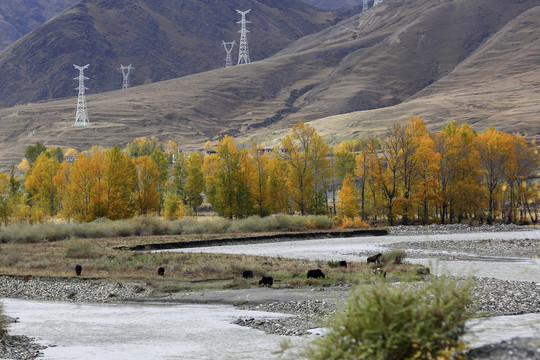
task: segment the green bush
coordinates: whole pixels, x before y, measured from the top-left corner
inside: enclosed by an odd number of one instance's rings
[[[461,338],[465,332],[465,322],[472,317],[467,308],[471,303],[468,284],[459,286],[454,282],[445,278],[441,278],[424,284],[417,290],[413,285],[391,286],[391,284],[380,282],[370,287],[365,285],[356,290],[348,301],[346,312],[337,312],[329,333],[323,337],[315,340],[307,349],[306,356],[312,360],[345,359],[393,360],[412,359],[450,359],[452,353],[463,348]]]

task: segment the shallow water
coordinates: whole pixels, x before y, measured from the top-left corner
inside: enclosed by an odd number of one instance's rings
[[[22,334],[39,339],[39,343],[46,345],[55,345],[44,350],[45,359],[171,359],[276,359],[275,351],[279,349],[280,342],[287,337],[265,334],[256,330],[231,324],[233,320],[239,317],[272,318],[283,316],[279,314],[237,310],[230,306],[195,305],[81,304],[3,299],[5,315],[21,318],[18,323],[10,325],[10,334]]]

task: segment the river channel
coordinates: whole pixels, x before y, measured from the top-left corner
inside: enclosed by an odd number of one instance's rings
[[[231,324],[238,317],[274,317],[282,315],[237,310],[230,306],[220,305],[98,304],[80,304],[3,299],[4,310],[7,315],[18,318],[20,322],[10,325],[11,334],[24,334],[35,338],[44,345],[55,345],[44,350],[44,359],[277,359],[278,355],[274,354],[285,337],[266,334],[256,330]],[[185,252],[203,252],[276,256],[326,261],[331,260],[358,260],[367,253],[385,250],[385,245],[403,241],[421,241],[499,239],[505,240],[540,239],[540,231],[527,231],[455,234],[449,235],[389,236],[309,240],[246,245],[237,245],[175,250]],[[409,260],[429,265],[436,274],[485,276],[506,280],[533,281],[540,285],[540,263],[539,259],[480,258],[470,261],[437,261],[437,252],[426,251],[426,256]],[[474,321],[469,324],[472,333],[465,339],[476,346],[520,336],[534,336],[540,333],[540,313],[515,316],[496,317],[482,321]],[[294,345],[304,341],[301,337],[292,337]]]

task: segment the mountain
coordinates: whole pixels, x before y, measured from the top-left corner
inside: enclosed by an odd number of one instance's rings
[[[321,9],[330,10],[335,10],[355,6],[360,6],[363,4],[363,0],[301,0],[310,5]],[[372,6],[374,0],[370,0],[368,4]]]
[[[77,2],[79,0],[0,0],[0,52],[18,39],[35,29],[59,13]]]
[[[128,89],[87,96],[90,127],[74,127],[76,92],[68,99],[0,109],[0,157],[6,161],[21,158],[26,146],[40,141],[49,146],[64,146],[86,149],[93,145],[124,145],[139,136],[156,136],[163,140],[176,140],[184,150],[200,149],[206,140],[217,140],[226,133],[242,141],[257,139],[272,145],[299,120],[310,121],[330,144],[368,133],[380,134],[397,120],[404,121],[413,116],[421,116],[431,130],[436,131],[451,121],[467,122],[480,132],[493,125],[502,131],[527,132],[529,137],[540,139],[540,124],[538,120],[540,96],[540,6],[536,0],[387,0],[368,11],[348,18],[319,32],[300,38],[271,57],[245,65],[218,69]]]
[[[249,50],[252,61],[263,59],[275,53],[293,41],[330,25],[337,18],[334,13],[318,10],[298,0],[197,0],[87,0],[81,1],[24,37],[0,54],[0,106],[9,106],[44,100],[73,96],[75,83],[72,79],[78,74],[72,65],[91,64],[85,75],[92,79],[88,83],[89,93],[97,93],[121,88],[122,76],[118,69],[122,65],[132,64],[135,69],[130,76],[130,84],[141,85],[223,67],[225,62],[225,51],[221,42],[236,40],[234,62],[237,58],[240,25],[235,23],[241,19],[236,9],[252,11],[247,15]]]

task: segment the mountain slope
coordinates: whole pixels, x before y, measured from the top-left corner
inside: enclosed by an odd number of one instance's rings
[[[42,140],[47,146],[67,146],[84,149],[97,144],[105,146],[124,145],[138,136],[155,136],[178,141],[182,149],[200,149],[205,141],[228,134],[243,140],[254,138],[273,144],[299,120],[311,120],[326,140],[333,143],[369,132],[380,133],[397,120],[405,121],[412,116],[421,116],[434,131],[452,121],[466,121],[480,131],[492,125],[503,131],[527,131],[532,137],[540,137],[538,118],[540,87],[540,5],[535,1],[508,0],[502,1],[431,0],[397,1],[387,0],[378,7],[352,17],[318,33],[300,39],[270,58],[247,65],[224,68],[124,90],[88,96],[88,110],[92,125],[87,128],[73,127],[77,94],[68,99],[0,110],[0,156],[5,159],[21,157],[26,146]]]
[[[0,52],[18,39],[37,28],[48,20],[77,2],[79,0],[0,0]]]
[[[217,68],[224,66],[225,52],[220,42],[237,40],[236,55],[238,51],[238,35],[240,15],[235,10],[251,8],[248,18],[248,38],[251,61],[267,58],[294,40],[327,26],[335,19],[335,14],[317,10],[297,0],[257,0],[253,1],[237,0],[230,1],[210,0],[201,1],[183,0],[87,0],[78,3],[20,40],[0,55],[0,106],[10,106],[16,104],[73,96],[74,78],[77,74],[72,64],[83,65],[89,63],[90,67],[85,74],[92,80],[88,82],[89,94],[118,89],[122,83],[122,76],[118,69],[120,64],[136,67],[130,78],[131,85],[141,85]]]
[[[485,41],[481,47],[458,65],[451,73],[397,106],[369,111],[357,112],[320,119],[313,123],[326,137],[332,137],[338,140],[356,133],[380,132],[397,120],[404,122],[411,116],[421,116],[431,130],[438,131],[450,121],[466,122],[479,131],[484,131],[493,126],[506,132],[526,134],[530,138],[540,139],[540,123],[538,119],[540,106],[540,5],[524,12],[506,24],[502,29]],[[350,130],[349,134],[342,133],[344,128]]]

